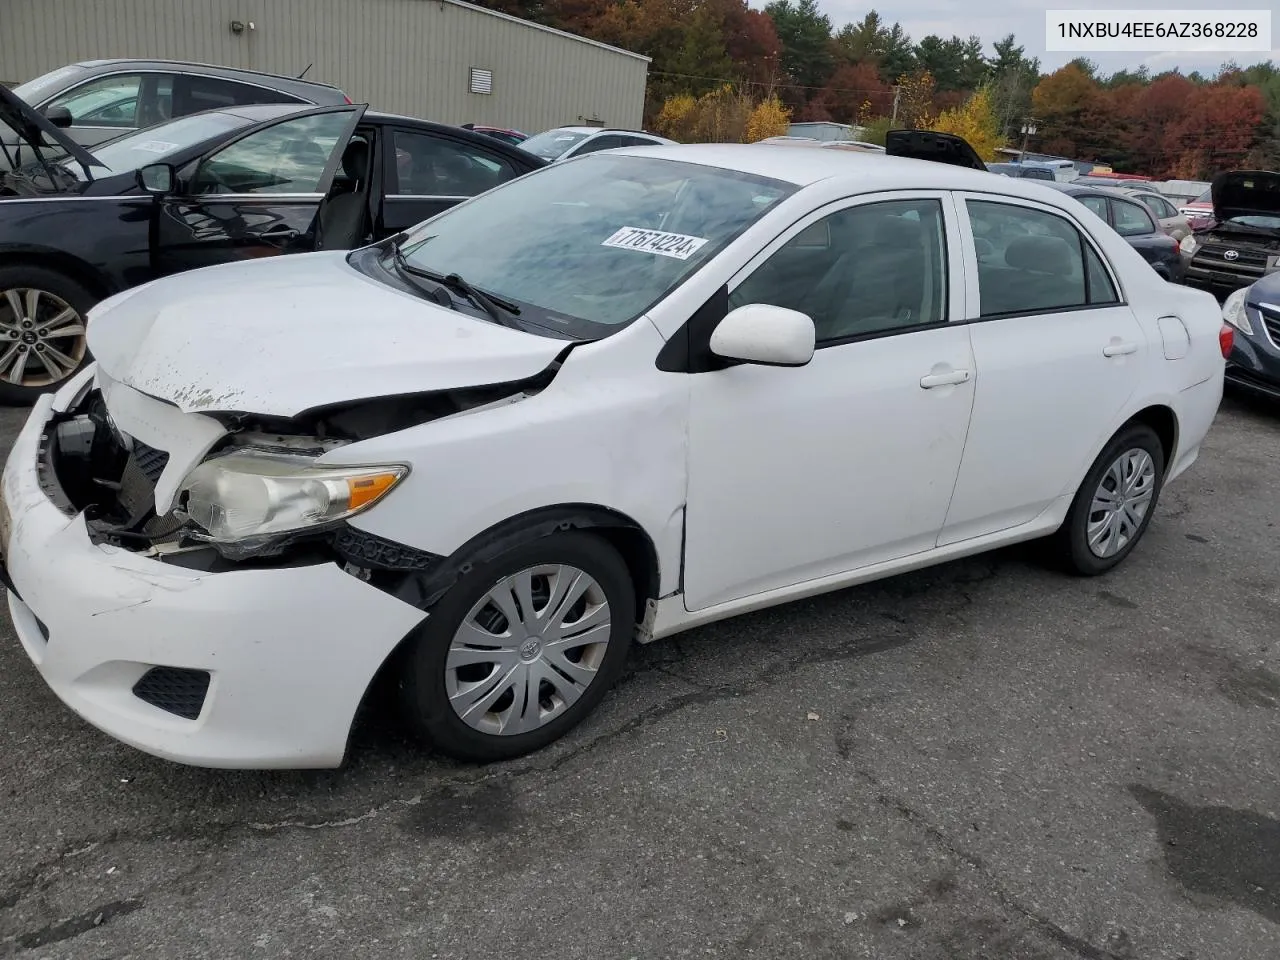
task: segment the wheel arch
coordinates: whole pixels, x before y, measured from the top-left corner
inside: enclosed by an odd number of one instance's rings
[[[636,599],[637,628],[651,627],[660,588],[660,567],[656,545],[647,531],[634,519],[615,509],[588,503],[568,503],[533,509],[499,522],[471,538],[448,557],[443,557],[428,571],[416,575],[421,607],[428,611],[473,564],[492,559],[513,548],[559,531],[574,530],[588,531],[602,537],[619,552],[631,576]],[[397,680],[397,673],[407,647],[420,625],[402,638],[384,660],[368,683],[351,721],[345,757],[349,756],[353,736],[363,720],[390,697],[384,695]]]
[[[1176,412],[1166,404],[1154,404],[1146,407],[1136,413],[1125,422],[1116,433],[1133,424],[1144,424],[1152,429],[1160,440],[1164,461],[1164,467],[1166,471],[1172,466],[1177,450],[1179,435],[1179,427]]]
[[[21,266],[33,266],[62,273],[83,286],[101,300],[117,292],[116,285],[111,282],[107,276],[87,262],[67,252],[53,249],[27,246],[2,246],[0,250],[0,267]]]

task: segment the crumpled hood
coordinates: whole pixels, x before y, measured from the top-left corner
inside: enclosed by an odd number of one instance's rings
[[[162,279],[112,297],[90,312],[87,342],[101,369],[110,377],[148,395],[174,403],[185,412],[245,412],[288,418],[316,407],[353,400],[502,383],[527,378],[545,369],[566,346],[566,341],[507,328],[426,301],[364,276],[346,263],[344,252],[335,251],[229,264]]]
[[[1280,173],[1257,171],[1233,171],[1217,176],[1211,184],[1211,194],[1214,217],[1221,222],[1240,216],[1280,216]]]

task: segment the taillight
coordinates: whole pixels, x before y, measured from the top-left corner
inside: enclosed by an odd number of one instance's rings
[[[350,105],[354,103],[353,102],[348,96],[344,94],[343,98],[346,104]]]
[[[1219,338],[1220,347],[1223,358],[1227,359],[1231,354],[1234,342],[1234,330],[1230,325],[1224,324],[1220,329]]]

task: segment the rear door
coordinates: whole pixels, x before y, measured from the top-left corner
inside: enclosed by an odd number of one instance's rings
[[[1133,391],[1148,348],[1145,334],[1123,296],[1116,277],[1085,230],[1061,210],[1012,197],[972,194],[960,198],[964,235],[974,240],[965,250],[966,274],[978,280],[968,287],[967,312],[976,366],[974,406],[959,474],[939,546],[1007,530],[1033,520],[1062,496],[1069,496],[1112,431]]]
[[[429,130],[406,127],[385,127],[381,137],[386,189],[382,217],[382,234],[390,235],[413,226],[464,200],[493,188],[526,172],[503,154],[467,140],[454,139]]]
[[[172,273],[224,262],[311,250],[315,247],[318,209],[331,183],[343,152],[365,108],[361,105],[318,108],[261,124],[186,166],[180,173],[179,191],[157,201],[152,243],[152,262],[158,274]]]

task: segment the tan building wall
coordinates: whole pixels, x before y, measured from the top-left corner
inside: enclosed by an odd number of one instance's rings
[[[644,57],[453,0],[0,0],[0,82],[19,83],[66,64],[89,59],[123,57],[193,60],[296,76],[311,64],[306,78],[335,83],[357,102],[369,102],[373,108],[448,123],[470,122],[520,128],[528,133],[594,119],[608,126],[640,127],[648,62]],[[470,93],[471,68],[492,71],[492,94]]]

